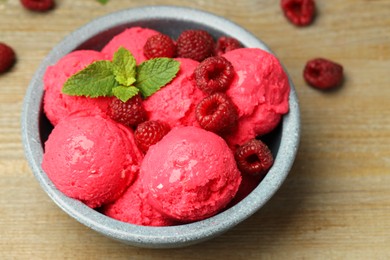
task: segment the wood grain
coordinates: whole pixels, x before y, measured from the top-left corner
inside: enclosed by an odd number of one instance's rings
[[[0,40],[14,47],[18,58],[16,66],[8,73],[0,76],[0,259],[218,259],[390,259],[390,104],[390,2],[386,0],[373,0],[317,1],[318,16],[313,25],[305,28],[297,28],[287,22],[280,11],[279,2],[274,0],[210,1],[197,0],[189,2],[175,0],[161,1],[144,0],[140,1],[113,0],[102,6],[96,0],[75,1],[67,0],[57,1],[57,9],[41,15],[23,10],[18,0],[0,0]],[[95,233],[63,213],[42,190],[30,170],[24,157],[20,131],[20,114],[24,95],[30,80],[42,60],[59,41],[72,31],[95,18],[121,9],[155,4],[189,6],[224,16],[244,27],[266,42],[274,51],[288,70],[295,84],[300,101],[302,120],[302,139],[296,162],[285,184],[264,208],[234,229],[211,241],[183,249],[163,250],[142,249],[123,245]],[[320,56],[340,62],[345,67],[346,81],[342,88],[331,92],[320,92],[306,85],[302,77],[303,66],[307,60]]]

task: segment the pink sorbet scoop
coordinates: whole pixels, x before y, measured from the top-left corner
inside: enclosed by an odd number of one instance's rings
[[[148,193],[148,202],[162,213],[179,221],[186,222],[204,219],[217,213],[225,207],[235,196],[241,181],[241,176],[231,151],[223,139],[215,134],[197,127],[190,126],[172,129],[163,139],[148,150],[142,163],[140,173],[144,186]]]
[[[107,57],[99,52],[90,50],[78,50],[70,53],[63,57],[55,64],[48,67],[44,75],[44,111],[50,122],[55,125],[62,119],[70,114],[81,111],[90,114],[104,114],[107,112],[111,99],[107,97],[91,98],[80,96],[72,96],[61,93],[62,87],[69,77],[83,69],[95,61],[108,59]]]
[[[158,211],[151,206],[149,204],[146,198],[146,194],[139,177],[134,182],[124,193],[121,197],[114,202],[103,207],[102,212],[104,214],[115,219],[125,222],[138,225],[151,226],[171,226],[176,223],[163,215]]]
[[[146,58],[143,52],[143,48],[149,37],[160,33],[152,29],[137,27],[132,27],[125,30],[112,38],[108,44],[102,49],[102,53],[107,54],[111,59],[115,52],[121,47],[125,48],[131,52],[135,58],[138,64],[146,60]]]
[[[42,167],[57,188],[69,197],[77,199],[83,202],[91,208],[95,208],[115,200],[122,194],[137,175],[142,157],[141,153],[136,146],[134,141],[133,134],[131,130],[109,119],[97,115],[95,116],[70,116],[60,121],[54,128],[45,145],[45,151],[43,157]]]
[[[231,62],[235,71],[235,76],[226,93],[237,107],[239,116],[238,125],[238,131],[226,137],[228,144],[232,147],[243,144],[247,141],[258,136],[271,132],[279,123],[283,114],[287,113],[289,109],[289,96],[290,88],[288,78],[280,63],[275,56],[263,50],[256,48],[241,48],[225,53],[223,56]]]

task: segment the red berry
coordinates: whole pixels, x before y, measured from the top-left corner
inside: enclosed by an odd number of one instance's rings
[[[124,102],[119,99],[115,98],[111,101],[110,108],[108,115],[114,120],[125,125],[130,127],[134,127],[148,119],[147,118],[147,115],[142,103],[142,99],[140,95],[136,95],[128,100],[129,101]]]
[[[240,48],[242,47],[241,43],[236,39],[235,38],[227,37],[220,37],[217,41],[215,51],[215,55],[219,56],[229,51]]]
[[[198,30],[199,34],[203,36],[206,40],[208,44],[213,46],[214,48],[215,46],[215,44],[214,39],[209,32],[208,32],[204,30]]]
[[[157,121],[151,120],[150,121],[146,121],[138,125],[134,133],[134,137],[137,145],[142,151],[146,153],[148,150],[150,146],[155,144],[163,138],[170,130],[169,126],[165,123],[161,121]]]
[[[206,93],[211,94],[217,92],[224,92],[229,86],[234,76],[234,70],[233,66],[226,58],[219,56],[214,56],[206,59],[199,64],[195,70],[195,78],[197,87]]]
[[[315,4],[314,0],[281,0],[281,7],[284,13],[284,14],[289,21],[295,25],[300,26],[306,26],[312,23],[313,20],[315,15]]]
[[[179,36],[177,40],[177,57],[189,58],[194,60],[201,61],[208,57],[213,56],[214,46],[214,41],[212,37],[208,32],[201,30],[187,30],[182,32]]]
[[[54,8],[55,4],[54,0],[21,0],[22,5],[27,9],[32,11],[43,12],[50,10]]]
[[[0,41],[0,74],[5,72],[9,70],[14,64],[16,59],[16,56],[14,50],[9,46],[4,43],[1,43]]]
[[[259,140],[255,139],[251,139],[251,140],[247,142],[238,148],[235,153],[235,157],[238,167],[243,173],[251,175],[265,175],[273,163],[273,157],[271,152],[266,144]]]
[[[343,67],[339,64],[329,60],[322,58],[317,58],[311,60],[307,62],[304,69],[303,76],[306,82],[310,85],[316,88],[323,89],[328,89],[337,87],[341,85],[344,79],[343,72]]]
[[[149,59],[160,57],[164,57],[173,58],[175,55],[176,51],[176,47],[173,41],[169,36],[162,34],[159,34],[149,37],[143,49],[145,57]]]
[[[224,133],[234,128],[237,122],[238,117],[238,113],[236,108],[232,101],[226,94],[218,92],[206,97],[200,101],[196,108],[195,115],[198,122],[203,129],[217,133]]]

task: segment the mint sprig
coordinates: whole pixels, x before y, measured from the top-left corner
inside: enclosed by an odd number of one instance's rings
[[[148,97],[159,90],[163,86],[171,81],[175,76],[178,71],[179,67],[179,62],[175,60],[168,58],[156,58],[150,60],[146,62],[141,63],[137,68],[137,80],[134,85],[138,88],[144,97]]]
[[[115,75],[113,71],[111,61],[101,60],[103,61],[97,61],[91,64],[84,69],[80,71],[68,78],[63,87],[62,92],[69,95],[81,96],[85,96],[93,98],[103,96],[112,96],[112,88],[116,87],[120,84],[115,80]]]
[[[134,57],[127,49],[123,48],[119,48],[116,53],[114,53],[112,64],[113,64],[113,72],[115,76],[115,79],[122,85],[127,86],[131,86],[136,80],[136,61]]]
[[[65,94],[75,96],[85,96],[93,98],[100,97],[114,96],[125,102],[139,93],[145,98],[148,97],[156,92],[172,80],[176,75],[180,67],[180,63],[174,59],[168,58],[157,58],[145,61],[137,67],[135,57],[127,49],[120,47],[114,54],[112,62],[104,60],[94,62],[82,70],[68,78],[61,91]]]

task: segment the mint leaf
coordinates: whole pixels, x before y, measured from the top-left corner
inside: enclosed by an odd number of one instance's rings
[[[104,96],[115,96],[124,102],[141,92],[142,96],[146,98],[153,94],[172,80],[176,75],[180,67],[180,62],[169,58],[159,58],[148,60],[137,66],[135,58],[127,49],[120,47],[115,53],[112,61],[103,60],[95,62],[68,78],[61,91],[65,94],[76,96],[85,96],[93,98]]]
[[[91,64],[84,69],[71,76],[65,83],[61,91],[65,94],[76,96],[98,97],[103,96],[112,96],[112,89],[118,85],[113,72],[113,66],[111,62],[104,60],[100,60],[102,61],[97,61]]]
[[[119,86],[112,89],[114,96],[115,96],[123,102],[125,102],[129,100],[129,99],[138,94],[139,90],[139,89],[133,86],[128,87],[124,86]]]
[[[153,94],[172,80],[176,75],[179,70],[180,66],[180,62],[173,59],[167,58],[157,58],[148,60],[140,64],[137,68],[137,81],[135,82],[135,86],[140,89],[141,94],[146,98]]]
[[[120,47],[114,54],[112,64],[113,62],[113,72],[115,76],[117,81],[122,85],[127,86],[131,86],[136,80],[136,61],[134,57],[131,53],[131,52],[126,49],[122,47]]]

